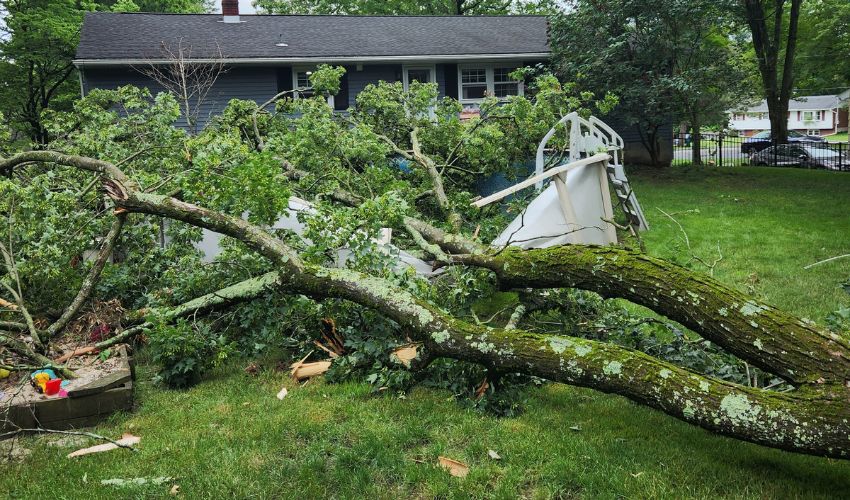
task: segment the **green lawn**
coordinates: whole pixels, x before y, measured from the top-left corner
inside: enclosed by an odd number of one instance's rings
[[[848,141],[848,135],[847,131],[842,133],[836,134],[824,137],[830,142],[838,142],[847,143]]]
[[[649,253],[685,264],[688,258],[681,231],[660,209],[674,217],[683,227],[689,238],[693,253],[709,263],[716,259],[718,245],[723,258],[716,264],[715,277],[745,291],[752,291],[770,303],[819,322],[840,305],[850,305],[850,297],[838,285],[850,278],[850,257],[803,270],[805,266],[830,257],[850,253],[850,177],[847,173],[788,168],[740,167],[730,168],[678,167],[667,171],[639,170],[630,172],[630,179],[653,230],[643,234]],[[707,271],[706,267],[694,262],[692,268]]]
[[[366,384],[327,385],[318,380],[298,388],[283,374],[269,370],[251,378],[237,365],[218,371],[190,391],[163,390],[150,385],[151,368],[142,365],[139,371],[138,409],[133,414],[117,415],[95,431],[114,437],[128,431],[143,437],[137,454],[121,450],[70,460],[63,457],[72,447],[56,447],[54,437],[26,438],[20,443],[33,453],[24,461],[0,467],[0,498],[111,498],[166,497],[173,484],[179,484],[183,495],[190,498],[275,498],[296,495],[300,498],[482,498],[748,498],[843,497],[850,488],[850,463],[797,455],[721,438],[617,397],[555,384],[528,391],[527,412],[518,418],[498,419],[461,408],[447,392],[417,389],[403,399],[370,395]],[[632,171],[631,177],[653,229],[644,236],[651,253],[682,260],[678,229],[656,207],[673,214],[688,231],[694,251],[709,258],[718,241],[724,257],[714,272],[720,280],[746,289],[748,283],[771,302],[816,319],[850,299],[836,284],[850,275],[850,262],[845,260],[802,271],[803,265],[850,250],[850,174],[787,169],[674,169],[666,172]],[[102,479],[175,476],[169,484],[120,490],[99,484]],[[466,479],[453,478],[434,465],[440,455],[463,461],[472,469]],[[284,383],[291,392],[282,402],[274,397]],[[497,462],[487,456],[490,449],[502,456]]]

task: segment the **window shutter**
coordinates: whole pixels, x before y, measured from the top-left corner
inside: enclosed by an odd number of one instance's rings
[[[458,100],[458,79],[457,81],[458,69],[457,64],[446,64],[444,67],[445,91],[446,96]]]
[[[278,93],[289,90],[293,90],[293,83],[292,68],[289,66],[282,66],[277,68],[277,89]]]
[[[340,82],[340,89],[334,98],[334,109],[338,111],[343,111],[348,109],[349,105],[349,73],[355,68],[349,67],[345,67],[346,71],[342,76]]]

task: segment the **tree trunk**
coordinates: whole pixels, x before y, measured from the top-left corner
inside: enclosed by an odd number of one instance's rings
[[[844,385],[850,378],[850,342],[846,339],[756,300],[709,277],[635,251],[611,247],[571,245],[523,251],[508,248],[496,256],[482,254],[457,257],[456,261],[492,269],[504,288],[578,288],[596,292],[605,297],[623,298],[647,307],[680,323],[741,358],[796,385],[826,383]]]
[[[701,141],[700,126],[699,120],[695,113],[694,113],[691,120],[691,124],[692,134],[691,138],[692,144],[692,161],[693,165],[700,166],[702,165],[701,150]]]
[[[788,104],[793,87],[793,66],[800,10],[802,0],[791,0],[791,4],[781,81],[778,80],[779,68],[779,56],[782,46],[782,29],[785,0],[774,0],[772,33],[768,28],[765,10],[761,0],[743,0],[745,16],[752,35],[752,41],[759,67],[771,125],[771,138],[774,143],[786,143],[788,135]]]

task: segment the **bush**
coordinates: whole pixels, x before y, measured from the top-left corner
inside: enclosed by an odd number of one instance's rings
[[[205,372],[225,359],[232,350],[232,345],[221,335],[214,334],[206,323],[189,321],[181,318],[173,325],[160,324],[152,329],[149,334],[149,345],[151,358],[160,368],[155,378],[155,382],[160,382],[174,388],[184,388],[197,383]]]

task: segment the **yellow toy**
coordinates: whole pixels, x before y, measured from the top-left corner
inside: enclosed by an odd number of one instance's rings
[[[34,375],[32,379],[33,384],[39,388],[41,393],[44,393],[46,389],[46,384],[50,379],[50,375],[43,372],[41,372]]]
[[[8,370],[1,368],[0,369],[0,379],[4,379],[8,377],[9,376],[11,372]]]

